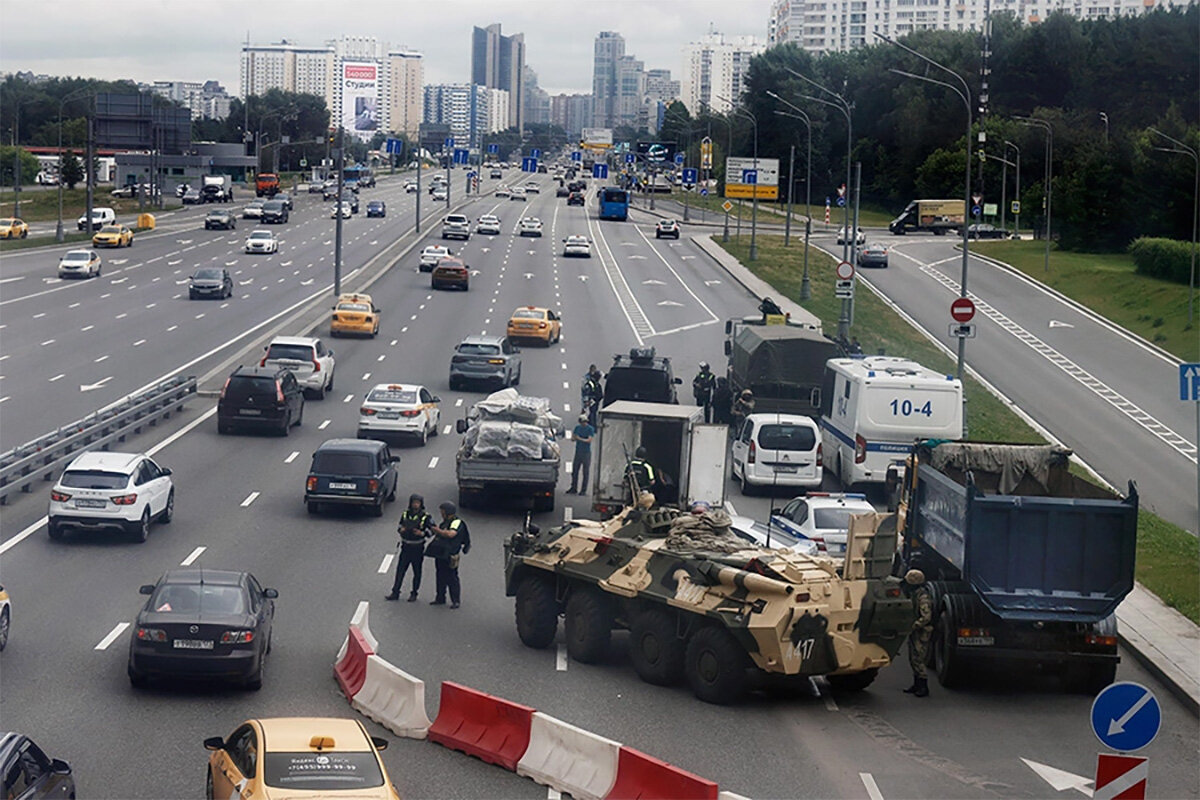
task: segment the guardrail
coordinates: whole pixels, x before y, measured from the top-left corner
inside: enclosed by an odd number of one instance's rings
[[[29,493],[36,481],[49,481],[81,451],[87,449],[106,449],[114,442],[124,442],[128,435],[141,433],[142,429],[169,418],[176,411],[182,411],[185,399],[197,391],[196,376],[176,376],[141,392],[129,395],[81,419],[6,452],[0,455],[0,505],[7,504],[9,495],[15,491]]]

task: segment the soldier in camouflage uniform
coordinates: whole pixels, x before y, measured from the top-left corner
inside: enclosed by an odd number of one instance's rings
[[[925,697],[929,694],[926,669],[926,660],[932,633],[932,605],[930,593],[926,583],[924,573],[917,569],[910,569],[905,576],[905,583],[912,601],[915,617],[908,641],[909,660],[913,675],[913,684],[903,691],[918,697]]]

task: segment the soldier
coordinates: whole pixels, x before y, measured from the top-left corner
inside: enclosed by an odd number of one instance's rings
[[[460,607],[461,589],[458,572],[458,567],[461,555],[469,553],[470,547],[469,532],[465,523],[457,517],[455,504],[449,501],[439,504],[443,519],[440,526],[431,526],[435,536],[426,549],[426,555],[435,560],[436,576],[436,598],[430,605],[445,605],[447,590],[450,596],[452,610]]]
[[[645,460],[647,453],[645,447],[639,446],[635,452],[635,457],[629,461],[626,470],[626,479],[630,486],[631,492],[635,492],[632,499],[637,500],[637,494],[643,492],[653,492],[658,483],[658,476],[654,466]]]
[[[734,403],[732,409],[731,415],[733,423],[731,433],[735,438],[740,435],[743,424],[747,416],[754,413],[755,409],[755,401],[751,389],[744,389]]]
[[[413,570],[413,580],[408,602],[416,602],[421,580],[425,541],[431,534],[432,519],[425,509],[422,495],[413,493],[410,497],[409,506],[401,516],[398,528],[400,539],[396,571],[392,589],[385,599],[392,601],[398,600],[403,580],[410,564]]]
[[[902,691],[918,697],[925,697],[929,694],[926,669],[926,660],[932,632],[932,605],[930,593],[926,583],[924,573],[918,569],[910,569],[905,576],[905,583],[912,601],[916,617],[913,623],[908,641],[909,659],[913,675],[913,684]]]
[[[732,402],[732,394],[727,377],[718,377],[712,397],[713,422],[727,425],[731,424]]]
[[[716,380],[707,362],[702,361],[699,365],[699,371],[692,383],[693,394],[697,405],[703,407],[706,423],[713,421],[713,398],[716,385]]]
[[[587,414],[591,427],[596,426],[598,408],[603,399],[603,389],[601,382],[602,374],[595,364],[591,364],[583,379],[581,387],[581,400],[582,410]]]

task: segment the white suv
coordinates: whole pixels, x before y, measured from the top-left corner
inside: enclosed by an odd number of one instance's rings
[[[470,227],[468,219],[464,214],[449,214],[444,218],[441,235],[442,239],[447,239],[453,237],[465,240],[469,240],[470,236]]]
[[[320,338],[302,337],[276,336],[265,349],[266,353],[259,365],[263,367],[274,367],[287,369],[293,373],[302,389],[319,399],[323,399],[326,392],[333,389],[335,362],[333,351],[326,348]]]
[[[146,455],[110,452],[87,452],[74,459],[52,489],[48,512],[48,532],[51,539],[60,539],[67,530],[94,530],[115,528],[129,532],[137,541],[146,541],[152,519],[168,524],[173,517],[174,489],[170,469],[162,468]]]

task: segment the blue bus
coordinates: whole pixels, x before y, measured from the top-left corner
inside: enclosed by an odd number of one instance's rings
[[[603,187],[599,192],[599,217],[603,220],[616,220],[623,221],[627,220],[629,204],[629,191],[615,187]]]

